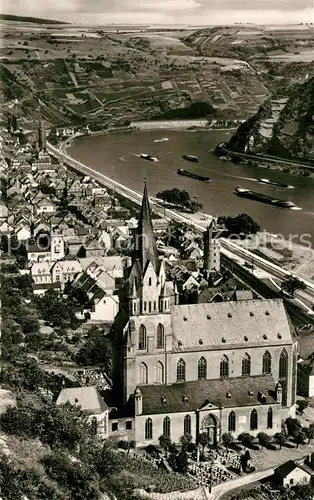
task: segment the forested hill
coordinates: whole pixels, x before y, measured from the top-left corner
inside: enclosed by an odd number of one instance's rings
[[[45,19],[32,17],[27,17],[14,15],[6,14],[0,14],[0,19],[3,20],[19,22],[31,23],[38,24],[70,24],[61,21]]]
[[[301,85],[296,85],[291,88],[284,97],[279,97],[275,96],[264,103],[256,114],[240,126],[229,142],[229,147],[235,151],[273,154],[285,157],[293,156],[308,157],[314,157],[314,78],[309,78],[306,82]]]

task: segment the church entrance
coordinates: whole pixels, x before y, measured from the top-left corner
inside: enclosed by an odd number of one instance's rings
[[[218,439],[218,421],[217,419],[214,415],[210,414],[202,419],[200,432],[203,433],[207,434],[209,437],[209,443],[212,447],[213,446],[217,445]]]

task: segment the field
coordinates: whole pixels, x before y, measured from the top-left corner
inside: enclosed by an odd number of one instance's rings
[[[114,124],[121,121],[143,120],[163,114],[169,110],[187,106],[196,101],[210,102],[216,110],[217,118],[245,119],[254,114],[273,91],[282,86],[282,79],[291,84],[300,81],[309,73],[310,55],[313,42],[313,29],[280,31],[276,28],[224,27],[196,30],[184,29],[155,30],[144,27],[110,27],[94,28],[71,26],[22,26],[15,22],[3,24],[3,43],[0,49],[1,68],[4,75],[4,92],[7,100],[19,99],[18,112],[30,111],[40,104],[44,118],[53,125],[93,123]]]

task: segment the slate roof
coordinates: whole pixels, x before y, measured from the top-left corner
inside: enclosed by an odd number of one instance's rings
[[[70,388],[62,389],[60,393],[56,402],[57,405],[63,404],[67,402],[71,404],[80,406],[82,410],[87,412],[91,414],[100,414],[106,411],[109,408],[101,397],[96,387],[90,386],[92,387],[84,387]]]
[[[301,469],[305,472],[310,475],[314,475],[314,471],[310,469],[307,465],[291,460],[289,460],[274,470],[275,474],[283,478],[290,474],[291,472],[297,468]]]
[[[263,376],[238,377],[207,380],[202,380],[180,383],[176,383],[169,385],[144,385],[140,387],[143,397],[143,414],[160,414],[193,411],[203,408],[209,405],[226,408],[232,408],[248,406],[256,406],[277,404],[275,392],[276,385],[271,375],[261,375]],[[262,393],[266,398],[262,404],[258,393]],[[161,398],[165,398],[167,402],[163,403]]]
[[[217,303],[207,303],[171,306],[171,319],[174,338],[174,351],[194,350],[223,349],[277,345],[292,345],[295,331],[287,314],[282,299],[276,299],[264,300],[232,301]],[[202,339],[202,346],[198,341]]]

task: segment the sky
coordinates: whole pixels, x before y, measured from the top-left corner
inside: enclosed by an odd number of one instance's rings
[[[2,13],[26,16],[41,17],[75,23],[100,25],[113,23],[120,24],[126,23],[135,24],[145,23],[150,24],[181,24],[200,25],[227,24],[243,22],[251,22],[257,24],[290,24],[314,22],[314,0],[2,0]]]

